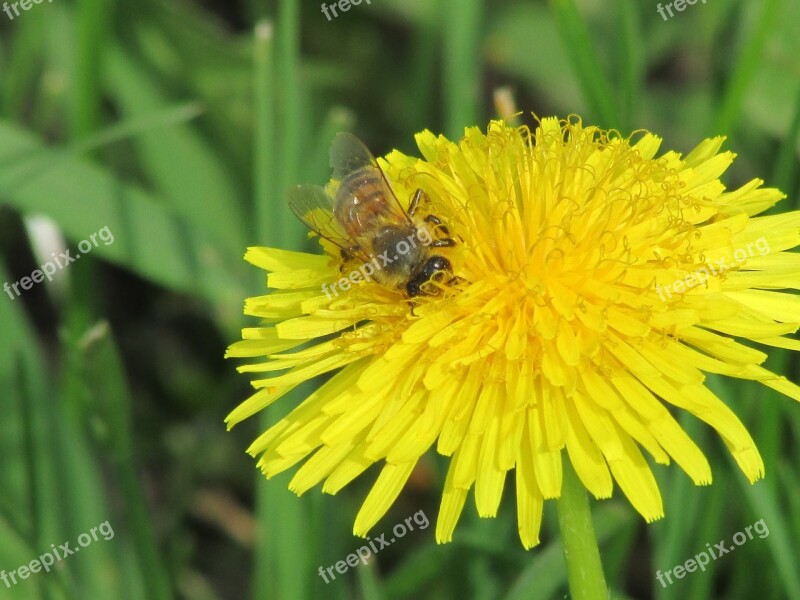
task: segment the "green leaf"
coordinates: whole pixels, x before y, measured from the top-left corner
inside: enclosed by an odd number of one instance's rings
[[[97,245],[92,251],[92,255],[128,268],[143,277],[171,289],[206,298],[218,304],[228,319],[238,312],[245,290],[236,276],[242,276],[243,267],[238,255],[227,254],[205,234],[195,229],[153,196],[134,186],[123,183],[106,170],[65,152],[43,152],[45,146],[37,137],[8,123],[0,122],[0,187],[3,191],[3,201],[25,214],[43,213],[53,218],[75,244],[107,226],[114,237],[114,243]]]
[[[218,246],[233,254],[245,248],[245,229],[242,202],[242,192],[222,166],[221,157],[188,125],[177,125],[167,132],[144,130],[133,139],[144,169],[158,191],[180,215],[214,240]],[[109,50],[109,67],[106,85],[127,118],[142,118],[162,111],[172,103],[149,74],[118,46],[114,45]]]

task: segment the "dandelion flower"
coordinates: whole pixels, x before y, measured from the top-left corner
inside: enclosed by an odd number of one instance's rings
[[[676,409],[686,410],[717,431],[746,477],[753,482],[764,476],[764,465],[750,434],[730,408],[705,385],[706,373],[757,381],[799,401],[800,387],[762,367],[766,346],[800,350],[800,342],[790,337],[800,322],[800,296],[786,291],[800,288],[800,254],[786,251],[800,244],[800,212],[757,217],[784,197],[757,179],[729,192],[719,178],[735,158],[718,137],[705,140],[686,156],[671,151],[658,155],[660,138],[644,131],[628,138],[571,120],[544,118],[534,130],[491,121],[486,133],[470,127],[458,143],[424,130],[415,137],[423,159],[394,151],[378,161],[400,202],[407,205],[417,188],[427,192],[432,210],[459,240],[446,254],[461,282],[438,295],[409,297],[366,279],[333,296],[320,290],[341,278],[341,254],[323,240],[322,256],[271,248],[249,248],[244,259],[267,271],[270,294],[247,299],[244,313],[264,319],[228,349],[228,356],[260,360],[239,370],[266,375],[251,382],[257,391],[226,418],[230,427],[273,403],[297,385],[323,373],[339,371],[248,448],[267,478],[301,463],[289,486],[298,495],[323,482],[322,491],[334,494],[376,462],[382,469],[355,519],[354,533],[364,537],[394,502],[421,456],[432,448],[450,459],[436,527],[437,542],[450,541],[471,488],[480,517],[496,516],[509,470],[513,471],[519,534],[526,549],[537,544],[544,500],[561,496],[563,460],[569,460],[584,487],[597,498],[610,498],[615,483],[647,522],[663,517],[662,500],[648,460],[667,465],[673,459],[697,485],[709,485],[713,474],[704,454],[675,420]]]

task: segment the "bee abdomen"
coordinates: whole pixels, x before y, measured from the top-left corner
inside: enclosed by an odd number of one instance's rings
[[[356,237],[369,237],[384,223],[391,212],[388,202],[391,197],[391,193],[379,171],[373,168],[363,168],[347,176],[341,183],[337,193],[334,214],[339,222],[349,235]]]

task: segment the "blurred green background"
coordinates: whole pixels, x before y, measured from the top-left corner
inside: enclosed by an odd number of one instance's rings
[[[313,248],[287,209],[281,192],[291,183],[327,181],[327,147],[336,131],[353,130],[379,155],[395,148],[414,153],[413,134],[425,127],[457,138],[466,124],[484,126],[497,112],[494,96],[512,93],[518,109],[538,116],[580,114],[586,122],[627,133],[644,127],[664,136],[664,148],[686,152],[708,134],[726,134],[738,158],[724,181],[733,188],[756,176],[789,194],[779,211],[798,206],[800,105],[800,0],[700,0],[665,22],[652,1],[371,0],[327,20],[318,2],[102,0],[54,0],[0,13],[0,280],[13,282],[107,226],[115,238],[18,297],[0,296],[0,570],[11,571],[108,520],[114,532],[61,561],[56,570],[0,587],[0,599],[418,599],[552,599],[568,594],[553,503],[547,503],[541,545],[526,553],[518,542],[513,498],[506,498],[496,519],[479,520],[470,499],[452,544],[436,546],[433,531],[446,464],[434,455],[424,459],[397,503],[375,529],[377,535],[421,509],[431,522],[327,585],[317,574],[364,544],[350,532],[356,512],[378,471],[375,467],[334,498],[313,490],[299,499],[286,489],[291,472],[265,483],[243,451],[264,426],[256,417],[227,434],[223,417],[249,394],[248,380],[222,359],[225,347],[256,321],[241,314],[243,298],[264,293],[264,274],[240,260],[247,245]],[[751,429],[767,464],[767,479],[750,487],[707,427],[684,415],[681,421],[709,456],[716,480],[709,488],[695,488],[678,467],[654,467],[665,500],[666,519],[647,526],[620,495],[592,506],[613,598],[700,599],[800,599],[800,406],[768,389],[714,378],[710,383]],[[671,568],[760,519],[770,532],[664,589],[654,574]],[[768,365],[798,382],[797,361],[787,353],[773,352]],[[302,394],[281,400],[266,419],[277,419],[303,398]]]

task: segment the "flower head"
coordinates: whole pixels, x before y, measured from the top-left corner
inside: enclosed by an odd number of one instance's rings
[[[257,391],[227,417],[230,426],[266,407],[303,381],[338,369],[328,381],[252,444],[248,451],[268,478],[304,460],[289,486],[299,495],[324,480],[323,492],[335,493],[377,461],[383,468],[355,520],[354,533],[364,536],[395,500],[420,457],[432,447],[450,459],[436,530],[437,541],[449,541],[471,488],[481,517],[496,515],[509,470],[514,472],[520,538],[525,548],[537,544],[543,501],[560,496],[563,459],[570,460],[583,484],[597,499],[611,496],[614,481],[648,522],[664,516],[660,493],[643,450],[657,463],[676,462],[698,486],[711,483],[711,469],[703,453],[674,419],[674,408],[688,411],[717,431],[750,482],[764,476],[763,462],[750,435],[731,409],[704,384],[706,372],[757,381],[800,401],[799,387],[759,366],[767,355],[749,343],[799,350],[800,342],[785,336],[798,330],[800,296],[782,291],[800,288],[800,255],[786,251],[800,244],[800,212],[756,217],[784,197],[756,179],[731,192],[718,180],[735,156],[720,150],[723,138],[707,139],[685,157],[671,151],[656,157],[661,139],[645,131],[628,138],[574,121],[545,118],[533,132],[492,121],[486,133],[470,127],[458,144],[426,131],[416,135],[422,160],[394,151],[379,162],[400,202],[407,206],[417,188],[426,191],[430,207],[458,243],[443,250],[459,282],[413,299],[372,279],[361,279],[332,295],[321,290],[342,277],[342,259],[336,248],[323,240],[325,256],[268,248],[250,248],[244,258],[268,272],[269,295],[247,299],[244,313],[266,319],[263,325],[243,330],[243,340],[230,346],[228,356],[263,359],[239,370],[270,375],[252,382]]]

